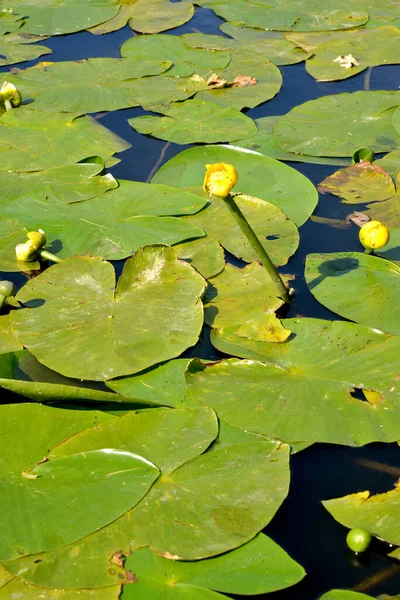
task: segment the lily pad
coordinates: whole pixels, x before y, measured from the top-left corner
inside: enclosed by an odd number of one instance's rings
[[[344,158],[334,158],[311,156],[304,154],[296,154],[291,152],[287,152],[281,149],[276,142],[272,132],[275,125],[280,116],[269,116],[254,120],[258,129],[257,134],[249,138],[245,138],[237,141],[236,144],[249,149],[278,160],[284,161],[309,163],[318,164],[341,165],[348,165],[350,161]]]
[[[163,405],[178,408],[190,407],[194,404],[188,391],[185,376],[185,372],[190,359],[176,359],[148,369],[135,375],[118,379],[108,381],[107,386],[120,394],[123,394],[137,400],[149,401]]]
[[[242,194],[235,196],[236,202],[250,224],[275,265],[285,265],[290,257],[296,251],[299,241],[299,235],[296,227],[279,208],[270,203],[251,196]],[[202,228],[207,233],[207,237],[218,241],[227,250],[235,256],[247,262],[257,261],[259,258],[240,229],[223,200],[215,197],[209,199],[209,206],[185,220]]]
[[[173,3],[168,0],[139,0],[131,6],[129,24],[132,29],[141,33],[153,34],[180,26],[190,20],[194,14],[194,6],[189,2],[185,2]]]
[[[16,298],[26,306],[21,310],[13,311],[12,325],[18,339],[42,364],[68,377],[101,380],[138,372],[156,363],[178,356],[188,347],[196,343],[203,323],[203,313],[200,299],[203,293],[205,282],[187,263],[178,260],[172,248],[161,246],[149,246],[139,251],[126,262],[115,290],[115,274],[112,265],[94,257],[74,257],[52,267],[22,288]]]
[[[18,343],[10,327],[8,333],[9,337],[7,350],[8,354],[0,354],[0,386],[4,389],[39,402],[60,402],[64,403],[84,401],[108,403],[133,402],[131,398],[123,395],[110,393],[104,390],[94,383],[79,382],[75,379],[64,377],[42,365],[28,351],[19,352],[23,349]],[[136,404],[152,405],[152,401],[138,400]]]
[[[225,268],[225,262],[224,251],[218,241],[208,236],[191,241],[185,242],[180,244],[174,245],[174,250],[181,259],[185,260],[201,274],[206,279],[215,276]]]
[[[0,186],[2,190],[2,200],[7,201],[18,197],[41,195],[51,197],[55,195],[66,204],[83,201],[98,196],[111,189],[118,187],[118,183],[111,174],[104,175],[98,175],[103,169],[102,165],[91,163],[81,163],[73,165],[68,165],[35,172],[24,172],[0,171]]]
[[[19,270],[16,257],[15,248],[18,243],[20,243],[26,239],[26,235],[28,231],[23,225],[13,218],[9,219],[0,216],[0,267],[3,272],[14,272]]]
[[[301,566],[294,562],[281,548],[265,535],[259,534],[255,539],[235,550],[221,556],[198,562],[185,562],[173,561],[157,556],[149,548],[138,549],[127,559],[126,564],[138,580],[136,586],[127,586],[124,591],[124,597],[140,600],[162,597],[166,600],[170,598],[226,598],[217,594],[210,595],[209,590],[240,594],[264,594],[293,585],[302,579],[305,574]]]
[[[49,48],[42,45],[31,45],[33,43],[43,39],[42,36],[30,36],[18,33],[10,33],[7,35],[1,35],[0,40],[0,65],[8,65],[35,59],[45,54],[49,54],[53,51]],[[0,30],[2,20],[0,17]]]
[[[348,590],[331,590],[321,596],[319,600],[373,600],[373,597],[365,594]]]
[[[365,529],[375,536],[397,546],[400,546],[400,489],[397,485],[394,489],[386,493],[371,495],[369,491],[365,491],[335,499],[324,501],[323,505],[337,521],[349,528],[360,528]]]
[[[130,144],[100,124],[93,118],[77,114],[41,112],[23,107],[4,113],[0,120],[0,130],[1,136],[0,149],[3,171],[37,171],[69,164],[73,164],[94,155],[101,156],[106,163],[116,152],[121,152],[129,148]]]
[[[12,9],[10,11],[9,7],[7,11],[7,9],[0,12],[0,36],[16,31],[24,24],[23,15],[17,14],[17,12]]]
[[[116,0],[85,0],[84,5],[78,0],[65,0],[61,3],[57,0],[14,0],[13,4],[13,8],[16,12],[20,12],[21,16],[28,17],[27,21],[24,24],[24,32],[39,35],[58,35],[80,31],[103,22],[111,18],[118,13],[119,6]]]
[[[283,342],[288,338],[291,332],[285,329],[275,314],[276,310],[284,303],[277,295],[274,285],[264,267],[257,263],[253,263],[243,268],[238,268],[228,264],[221,273],[209,281],[209,286],[205,298],[205,322],[215,328],[228,328],[233,335],[244,337],[266,342]]]
[[[190,75],[194,72],[199,75],[205,75],[216,69],[221,69],[227,66],[230,61],[230,54],[227,52],[204,48],[191,48],[178,36],[165,34],[163,35],[139,36],[133,37],[123,43],[120,50],[123,57],[128,57],[138,60],[152,60],[159,61],[168,60],[172,62],[175,68],[183,63],[190,67]]]
[[[199,193],[206,195],[199,189],[204,179],[205,165],[220,162],[224,162],[234,165],[239,175],[239,180],[235,190],[269,202],[279,208],[298,226],[304,223],[312,213],[318,201],[318,195],[314,187],[309,180],[295,170],[275,160],[257,153],[235,147],[223,146],[208,146],[188,149],[177,155],[159,169],[152,180],[155,183],[163,183],[180,188],[185,188],[197,185]]]
[[[397,336],[400,332],[400,308],[398,304],[397,292],[400,279],[400,267],[389,261],[370,255],[359,253],[344,252],[328,254],[311,254],[307,257],[305,273],[307,284],[311,292],[320,303],[343,317]]]
[[[16,338],[14,333],[11,327],[10,314],[2,314],[0,317],[0,355],[6,354],[23,350],[23,348]],[[0,356],[0,365],[2,361],[2,357]]]
[[[57,113],[64,111],[80,114],[84,113],[115,110],[139,105],[133,93],[137,80],[143,77],[161,74],[171,66],[171,62],[167,60],[158,60],[144,59],[140,61],[129,58],[90,58],[86,60],[49,63],[40,63],[15,75],[6,74],[5,79],[15,85],[21,93],[24,100],[29,99],[35,100],[32,105],[35,110],[46,111]],[[47,118],[40,113],[41,118]],[[63,115],[67,120],[69,115]]]
[[[92,254],[111,260],[119,260],[130,256],[141,247],[156,243],[173,244],[189,239],[204,236],[203,230],[194,223],[189,223],[168,214],[189,214],[199,209],[205,202],[194,195],[163,186],[158,186],[137,182],[121,181],[119,187],[111,192],[88,201],[66,204],[55,196],[41,192],[19,197],[17,206],[13,200],[0,206],[0,211],[11,218],[21,218],[29,230],[43,229],[47,235],[49,249],[62,258],[67,258],[72,255]],[[26,235],[22,234],[18,241],[23,242]],[[9,246],[3,251],[6,259]],[[17,265],[14,257],[14,271]],[[2,256],[0,242],[0,261]]]
[[[318,31],[347,29],[360,26],[366,23],[369,17],[367,10],[356,3],[352,4],[344,0],[327,2],[322,0],[311,0],[307,3],[302,0],[278,0],[272,4],[268,2],[252,0],[236,0],[232,3],[227,0],[196,0],[196,4],[210,8],[219,16],[228,21],[239,22],[249,27],[264,29],[286,31]]]
[[[230,359],[204,367],[194,362],[186,375],[191,394],[197,403],[212,407],[221,419],[234,426],[289,442],[324,442],[357,446],[378,440],[390,442],[398,439],[400,426],[400,405],[397,384],[399,339],[368,328],[345,322],[332,322],[313,319],[286,319],[282,324],[294,333],[286,343],[272,344],[239,337],[223,330],[212,341],[222,352],[245,357],[249,360]],[[354,390],[364,390],[377,392],[378,402],[373,403],[353,396]],[[313,361],[309,357],[309,347],[313,347]]]
[[[304,50],[285,38],[283,33],[258,29],[247,27],[241,24],[228,22],[220,24],[220,29],[226,34],[238,41],[243,49],[258,54],[262,55],[276,65],[286,65],[299,63],[309,57],[309,53]]]
[[[367,146],[373,148],[375,152],[382,152],[394,150],[400,147],[400,139],[393,127],[392,120],[393,114],[400,102],[400,92],[370,91],[359,91],[357,92],[325,96],[305,103],[296,107],[278,120],[273,132],[274,137],[279,146],[285,151],[318,156],[352,156],[359,148]]]
[[[210,143],[236,140],[245,133],[250,136],[257,131],[256,127],[253,121],[234,108],[218,106],[211,102],[194,99],[183,102],[172,103],[161,111],[166,115],[162,117],[144,116],[128,119],[129,124],[140,133],[149,135],[178,144],[199,143]]]
[[[317,47],[314,55],[306,61],[307,72],[318,81],[334,81],[346,79],[370,67],[388,64],[400,64],[400,32],[398,28],[388,26],[362,31],[355,30],[347,33],[347,39],[333,40]],[[357,64],[345,69],[337,60],[338,56],[351,56],[355,58]]]

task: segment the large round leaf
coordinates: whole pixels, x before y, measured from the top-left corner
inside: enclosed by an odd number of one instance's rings
[[[290,257],[296,251],[299,241],[299,236],[297,228],[279,208],[269,202],[243,194],[235,196],[235,201],[245,216],[275,265],[285,265]],[[209,199],[209,205],[195,215],[184,219],[189,223],[198,225],[207,233],[207,237],[217,241],[228,251],[235,256],[247,262],[257,261],[259,258],[238,225],[227,206],[222,199],[215,197]]]
[[[41,35],[57,35],[76,32],[98,24],[112,17],[118,13],[119,6],[116,0],[87,0],[83,3],[79,0],[64,0],[61,2],[58,0],[14,0],[13,5],[15,12],[19,12],[22,16],[29,17],[24,25],[24,32]]]
[[[178,261],[172,248],[151,245],[139,251],[127,261],[115,290],[115,274],[112,266],[98,258],[86,257],[71,258],[51,268],[25,286],[17,296],[26,307],[13,313],[13,327],[19,340],[46,366],[64,375],[76,378],[102,380],[139,371],[161,361],[177,356],[196,342],[202,326],[203,314],[200,298],[203,294],[205,282],[187,263]]]
[[[328,254],[311,254],[307,257],[305,273],[308,287],[312,293],[321,304],[345,318],[394,334],[400,334],[400,307],[398,301],[398,292],[400,280],[400,267],[389,261],[370,255],[359,253],[344,252]]]
[[[357,528],[361,528],[368,531],[373,535],[378,537],[396,546],[400,546],[400,488],[396,487],[386,493],[371,495],[369,491],[361,492],[323,502],[324,506],[336,520],[350,529]]]
[[[293,169],[277,161],[257,153],[233,147],[221,146],[208,146],[188,149],[182,152],[165,164],[156,174],[153,179],[153,183],[162,183],[181,188],[196,186],[200,187],[203,182],[206,164],[222,162],[229,163],[235,166],[239,175],[239,180],[235,190],[267,201],[279,208],[298,226],[304,223],[312,213],[318,201],[318,195],[314,187],[308,179]]]
[[[89,201],[66,204],[55,196],[41,191],[18,198],[18,204],[13,200],[0,207],[1,212],[14,218],[21,218],[28,229],[32,230],[43,229],[47,235],[49,249],[62,258],[66,258],[72,255],[97,255],[110,260],[119,260],[131,255],[141,247],[155,243],[174,244],[194,238],[205,236],[203,230],[195,224],[167,215],[176,214],[190,214],[200,209],[205,202],[196,196],[161,185],[157,186],[144,183],[123,181],[112,193],[100,196]],[[0,241],[0,262],[3,257],[10,262],[10,248],[8,243],[2,253]],[[23,242],[25,237],[23,233],[18,241]],[[14,258],[14,270],[17,263]]]
[[[222,597],[218,595],[209,595],[209,589],[228,593],[243,594],[264,594],[293,585],[305,576],[303,569],[288,556],[281,548],[265,535],[260,534],[253,540],[237,549],[218,557],[212,558],[205,561],[189,562],[172,561],[158,556],[146,548],[136,550],[126,561],[127,567],[134,572],[137,579],[137,585],[126,587],[124,593],[126,599],[146,600],[150,598],[177,599],[182,598],[192,599],[194,590],[202,599]]]
[[[400,438],[400,397],[397,381],[400,339],[368,328],[345,322],[332,322],[313,319],[287,319],[282,324],[293,332],[293,337],[284,343],[273,344],[237,336],[223,329],[213,342],[220,351],[249,358],[244,361],[232,359],[204,367],[192,363],[187,379],[193,399],[202,405],[211,406],[223,420],[236,427],[291,442],[326,442],[358,446],[375,441],[394,441]],[[310,348],[314,350],[310,361]]]
[[[296,107],[279,119],[273,131],[275,139],[280,147],[286,151],[304,154],[322,156],[352,156],[360,147],[372,147],[376,153],[394,150],[400,147],[400,139],[393,127],[392,121],[393,113],[400,103],[400,92],[370,91],[359,91],[357,92],[325,96],[305,103]]]
[[[165,71],[171,66],[171,62],[167,60],[150,60],[144,59],[140,61],[129,58],[91,58],[87,60],[49,63],[40,63],[15,75],[6,74],[5,79],[13,83],[20,91],[24,99],[34,99],[32,106],[35,110],[57,112],[67,111],[84,113],[115,110],[138,105],[132,92],[138,78],[160,74]]]
[[[1,35],[0,40],[0,65],[4,65],[17,63],[35,59],[44,54],[51,53],[51,49],[45,46],[39,45],[33,45],[33,43],[41,40],[42,38],[38,36],[27,36],[26,34],[14,33],[10,33],[7,35]],[[2,11],[1,20],[4,18],[5,13]]]
[[[158,110],[166,116],[141,116],[127,120],[131,126],[141,133],[149,135],[178,144],[225,142],[238,139],[243,135],[251,136],[256,133],[257,129],[253,121],[235,108],[221,106],[202,100],[195,99],[173,103],[162,109]],[[201,127],[197,126],[201,122]],[[204,100],[208,99],[207,95]]]

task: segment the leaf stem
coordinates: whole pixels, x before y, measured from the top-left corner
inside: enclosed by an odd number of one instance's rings
[[[290,303],[291,299],[287,288],[265,249],[254,232],[247,220],[230,193],[223,200],[228,207],[246,238],[257,255],[259,259],[267,271],[276,288],[278,297],[282,299],[286,303]]]
[[[60,263],[64,260],[62,258],[58,257],[51,253],[46,250],[40,250],[39,253],[40,257],[44,260],[49,260],[55,263]]]

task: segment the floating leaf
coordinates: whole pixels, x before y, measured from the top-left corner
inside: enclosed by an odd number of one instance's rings
[[[139,0],[131,6],[129,24],[132,29],[144,33],[153,34],[180,26],[190,20],[194,14],[194,6],[189,2],[185,2],[173,3],[168,0]]]
[[[1,136],[0,149],[2,160],[2,171],[36,171],[76,163],[90,156],[97,155],[103,158],[105,162],[111,158],[114,153],[121,152],[129,148],[130,144],[126,142],[92,118],[87,116],[79,116],[78,114],[41,112],[22,107],[17,110],[10,110],[3,114],[0,120],[0,130]]]
[[[175,585],[180,591],[180,598],[226,598],[217,594],[210,595],[209,589],[238,594],[264,594],[293,585],[303,578],[304,572],[300,565],[294,562],[281,548],[265,535],[259,534],[255,539],[237,549],[221,556],[198,562],[186,562],[172,561],[156,555],[147,548],[138,549],[127,559],[126,564],[138,580],[137,585],[127,586],[124,591],[124,598],[142,600],[161,594],[164,599],[176,598]]]
[[[26,306],[22,310],[14,311],[12,321],[18,339],[42,363],[65,376],[86,379],[103,380],[140,371],[156,363],[178,356],[188,347],[196,343],[202,325],[203,317],[200,299],[204,290],[204,280],[186,263],[177,259],[173,249],[163,246],[150,246],[139,251],[126,262],[114,293],[115,275],[112,265],[94,257],[74,257],[52,267],[22,288],[16,298]]]
[[[311,0],[307,2],[303,0],[277,0],[273,5],[253,0],[236,0],[232,3],[227,0],[196,0],[196,4],[210,8],[219,16],[228,21],[239,22],[249,27],[264,29],[286,31],[319,31],[355,28],[368,22],[368,12],[357,3],[352,4],[348,2],[335,0],[329,2],[318,0]]]
[[[243,49],[258,54],[262,55],[276,65],[285,65],[298,63],[308,58],[309,53],[300,48],[295,44],[285,38],[283,34],[279,32],[275,32],[247,27],[241,24],[227,22],[220,25],[220,29],[226,34],[238,41]]]
[[[212,71],[226,67],[230,61],[230,54],[226,52],[203,48],[191,48],[184,43],[183,39],[178,36],[165,34],[161,35],[135,36],[131,38],[122,44],[121,49],[121,55],[124,57],[130,57],[137,60],[153,60],[157,61],[170,60],[174,66],[171,72],[173,72],[176,66],[185,65],[190,67],[190,75],[194,72],[199,75],[205,75]]]
[[[64,377],[42,365],[28,351],[16,352],[23,349],[18,343],[12,330],[9,328],[8,346],[4,350],[9,353],[0,355],[0,386],[4,389],[39,402],[66,402],[92,401],[110,404],[116,402],[133,401],[123,395],[108,393],[94,383],[79,382],[75,379],[71,379]],[[137,400],[138,404],[152,405],[152,402]]]
[[[309,101],[293,109],[278,120],[273,132],[276,142],[285,151],[318,156],[351,156],[361,147],[367,146],[373,148],[375,152],[381,152],[394,150],[400,147],[400,139],[393,127],[392,120],[393,114],[400,102],[400,92],[370,91],[358,91],[358,92],[330,95]]]
[[[0,315],[0,354],[2,355],[8,353],[16,352],[22,350],[23,348],[16,338],[11,328],[10,315],[8,314]],[[0,365],[3,358],[0,355]]]
[[[131,524],[138,545],[150,545],[153,550],[165,557],[193,560],[218,554],[241,545],[252,538],[270,521],[287,494],[289,479],[288,462],[289,446],[264,441],[225,446],[190,460],[168,476],[160,479],[143,500],[131,513]]]
[[[118,13],[119,6],[116,0],[86,0],[83,5],[80,0],[65,0],[61,3],[57,0],[14,0],[13,4],[13,8],[16,12],[20,12],[21,16],[28,17],[27,21],[24,24],[24,32],[39,35],[58,35],[76,32],[98,24],[111,18]]]
[[[311,254],[307,257],[305,273],[307,284],[311,292],[321,304],[345,318],[397,335],[400,333],[400,308],[398,304],[398,289],[400,274],[400,267],[389,261],[370,255],[359,253],[344,252],[327,254]]]
[[[8,9],[0,11],[0,35],[3,36],[8,33],[16,31],[24,24],[23,15],[16,14],[12,9]]]
[[[204,367],[194,363],[187,376],[190,392],[196,402],[213,408],[221,419],[236,427],[291,442],[324,442],[358,446],[378,440],[390,442],[399,438],[400,424],[400,406],[397,386],[399,339],[368,328],[345,322],[332,322],[313,319],[286,319],[282,324],[294,333],[286,343],[274,344],[239,337],[224,330],[213,336],[212,342],[222,352],[244,357],[249,360],[240,361],[236,359],[227,360]],[[378,390],[382,401],[373,405],[351,395],[354,390]],[[310,363],[309,347],[313,347],[313,359]]]
[[[90,254],[113,260],[119,260],[131,255],[141,247],[155,243],[173,244],[189,239],[204,236],[203,230],[194,223],[186,222],[169,214],[189,214],[199,209],[205,202],[194,195],[163,186],[156,186],[139,182],[121,181],[119,187],[109,193],[85,202],[77,202],[67,205],[55,196],[41,192],[18,198],[18,204],[11,201],[0,206],[0,212],[15,218],[21,218],[29,230],[45,229],[49,248],[58,256],[65,258],[75,254],[79,255]],[[23,241],[25,236],[21,235],[19,242]],[[16,265],[14,248],[14,271]],[[0,260],[2,255],[0,242]]]
[[[375,536],[397,546],[400,546],[400,489],[397,485],[394,489],[386,493],[371,495],[369,491],[362,492],[322,502],[324,506],[336,520],[350,529],[357,528],[365,529]]]
[[[82,163],[63,166],[36,172],[22,172],[0,171],[0,186],[2,190],[2,200],[7,201],[17,197],[41,195],[45,197],[51,197],[55,195],[66,204],[90,199],[100,195],[109,190],[118,187],[118,183],[110,173],[103,176],[97,174],[104,169],[101,165],[93,163]]]
[[[361,203],[385,200],[393,196],[396,192],[392,179],[382,168],[373,163],[362,161],[343,169],[339,170],[326,178],[319,184],[318,190],[323,193],[330,193],[341,197],[346,204]]]
[[[16,257],[15,248],[17,244],[26,239],[27,229],[14,218],[8,219],[0,216],[0,267],[2,271],[9,272],[17,271],[19,270]]]
[[[306,65],[307,72],[318,81],[334,81],[346,79],[370,67],[386,64],[400,64],[400,32],[398,28],[388,26],[362,31],[355,30],[346,33],[346,38],[338,40],[334,39],[320,45],[316,48],[313,56],[307,60]],[[354,55],[358,64],[355,64],[349,68],[344,68],[336,58],[341,55]]]
[[[287,263],[288,259],[298,248],[299,237],[296,226],[288,219],[284,213],[275,206],[263,200],[242,194],[235,196],[235,201],[247,219],[275,265],[282,265]],[[209,199],[209,206],[198,213],[184,220],[197,225],[206,231],[208,238],[218,240],[223,247],[237,257],[247,262],[257,261],[259,258],[240,229],[223,200],[215,197]],[[241,181],[239,176],[239,186]]]
[[[220,162],[231,164],[238,170],[239,177],[237,191],[265,200],[278,207],[298,226],[304,223],[313,211],[318,201],[318,195],[314,187],[309,180],[295,170],[263,155],[234,147],[220,146],[209,146],[188,149],[182,152],[169,161],[157,172],[152,181],[156,183],[165,183],[174,187],[183,188],[195,185],[200,187],[204,179],[205,165]],[[301,204],[298,197],[302,199]]]
[[[206,293],[205,300],[205,322],[215,328],[229,328],[233,335],[244,337],[266,342],[283,342],[290,336],[290,331],[285,329],[276,317],[275,312],[284,302],[277,295],[275,287],[263,266],[257,263],[253,263],[243,268],[238,268],[228,264],[221,273],[209,281],[209,288]]]
[[[41,45],[31,45],[33,43],[43,39],[42,36],[27,36],[26,34],[14,33],[10,33],[7,35],[1,35],[0,40],[0,65],[8,65],[35,59],[45,54],[52,53],[51,49]],[[1,27],[1,18],[0,20],[0,29]]]
[[[202,238],[174,245],[174,250],[181,259],[185,260],[201,274],[206,280],[214,276],[221,272],[225,266],[224,251],[218,241],[207,236]]]
[[[107,386],[120,394],[126,395],[138,400],[150,401],[156,403],[176,408],[180,408],[193,406],[193,402],[187,388],[185,377],[185,371],[190,359],[176,359],[160,365],[157,365],[135,375],[118,379],[111,380],[107,382]]]
[[[179,144],[198,143],[211,143],[238,139],[245,132],[250,136],[253,132],[256,133],[256,127],[253,121],[234,108],[226,108],[210,102],[195,99],[171,104],[161,111],[166,115],[162,117],[144,116],[128,119],[129,124],[139,132]],[[197,127],[197,123],[201,123],[201,127]]]
[[[261,117],[255,120],[258,130],[256,135],[246,139],[238,140],[236,144],[270,157],[283,161],[301,162],[319,164],[342,165],[349,165],[349,159],[337,158],[316,157],[303,154],[297,154],[283,151],[276,142],[273,136],[273,129],[277,121],[281,117],[277,116]]]
[[[348,590],[332,590],[322,595],[319,600],[373,600],[373,597],[366,595],[362,593],[355,592]]]

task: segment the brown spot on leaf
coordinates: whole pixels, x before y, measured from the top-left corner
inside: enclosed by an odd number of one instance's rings
[[[135,576],[135,574],[131,571],[127,569],[126,570],[126,578],[129,584],[130,583],[135,583],[139,581]]]
[[[250,76],[244,75],[239,75],[234,79],[233,83],[233,87],[244,87],[257,84],[257,79]]]
[[[112,555],[111,560],[110,562],[122,568],[123,566],[123,555],[122,551],[117,551]]]
[[[171,553],[167,551],[168,552],[163,553],[161,556],[168,559],[173,560],[178,560],[180,556],[172,554]]]

